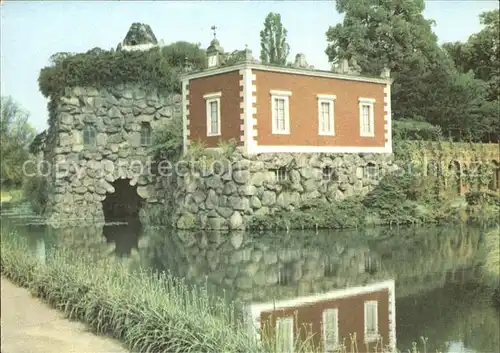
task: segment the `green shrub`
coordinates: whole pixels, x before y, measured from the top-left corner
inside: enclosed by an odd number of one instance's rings
[[[500,198],[497,193],[487,190],[485,191],[475,191],[469,192],[465,194],[465,198],[468,205],[473,206],[479,205],[481,204],[496,205],[500,206]]]
[[[419,197],[419,180],[414,173],[396,173],[385,176],[374,189],[365,196],[363,203],[365,207],[378,215],[383,222],[390,223],[394,222],[398,224],[405,223],[413,223],[417,221],[416,214],[417,203],[416,202]]]
[[[227,141],[220,140],[217,147],[221,149],[221,154],[226,158],[230,158],[234,152],[235,152],[237,147],[237,143],[235,139],[234,138]]]
[[[182,152],[183,144],[183,134],[182,117],[176,115],[170,122],[155,130],[153,138],[154,144],[151,151],[152,155],[159,160],[163,158],[170,159],[177,159]]]
[[[47,180],[45,176],[36,175],[31,177],[26,177],[23,183],[23,187],[22,188],[24,196],[29,202],[34,212],[40,214],[44,213],[48,198],[48,189]]]
[[[248,223],[248,228],[256,230],[293,229],[331,229],[356,228],[364,225],[364,219],[359,215],[364,213],[364,208],[359,198],[350,198],[343,201],[331,202],[333,203],[315,201],[310,203],[305,203],[292,212],[285,210],[279,210],[267,215],[256,215],[251,218]]]
[[[436,141],[442,139],[442,132],[440,126],[433,125],[425,121],[416,120],[412,119],[403,119],[399,120],[393,120],[392,131],[394,139],[407,140],[427,140]]]

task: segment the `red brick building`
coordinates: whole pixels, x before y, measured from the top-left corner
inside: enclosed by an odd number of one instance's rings
[[[395,283],[393,279],[364,286],[335,290],[322,294],[267,303],[253,304],[248,307],[248,318],[249,330],[257,335],[264,331],[267,337],[275,337],[280,350],[285,353],[293,352],[293,342],[312,337],[312,342],[315,347],[322,347],[324,352],[335,352],[343,342],[347,347],[351,347],[350,335],[356,333],[356,342],[359,352],[365,352],[368,345],[369,352],[373,352],[378,341],[378,349],[388,346],[394,349],[396,345],[395,310]]]
[[[192,141],[201,141],[208,147],[217,147],[219,142],[233,139],[248,153],[296,152],[311,153],[315,152],[334,153],[392,153],[391,132],[391,81],[387,72],[379,78],[364,77],[356,74],[344,74],[300,68],[262,65],[247,59],[233,65],[223,66],[217,64],[219,58],[209,55],[209,62],[213,67],[184,76],[182,82],[184,103],[183,112],[185,150]]]

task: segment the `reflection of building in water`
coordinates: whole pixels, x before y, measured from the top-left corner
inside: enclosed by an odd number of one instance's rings
[[[313,347],[323,347],[323,352],[331,352],[338,351],[342,345],[349,347],[352,343],[348,341],[351,334],[356,333],[356,346],[361,347],[366,347],[367,351],[374,351],[375,347],[388,346],[392,351],[396,348],[395,293],[395,282],[391,280],[363,286],[339,289],[315,295],[275,301],[264,303],[253,303],[247,307],[248,311],[247,322],[252,330],[257,334],[262,331],[266,337],[274,337],[281,352],[292,352],[294,344],[298,338],[305,342],[310,337]]]
[[[209,290],[224,294],[225,298],[236,299],[240,307],[247,308],[254,303],[271,303],[279,309],[274,315],[274,326],[278,317],[304,307],[305,312],[299,311],[300,324],[310,321],[308,310],[317,310],[310,324],[318,337],[323,337],[321,323],[324,308],[321,300],[313,299],[314,305],[295,305],[289,308],[285,302],[299,303],[329,292],[332,297],[360,289],[360,293],[390,280],[394,280],[395,291],[377,296],[377,326],[380,330],[388,325],[388,318],[384,324],[382,316],[395,315],[394,310],[388,315],[390,295],[397,294],[397,301],[429,292],[444,285],[447,271],[472,265],[478,249],[480,233],[466,233],[442,229],[429,236],[429,229],[424,228],[421,232],[410,230],[392,237],[388,236],[374,240],[351,233],[315,234],[304,232],[292,232],[288,235],[261,235],[256,237],[244,232],[223,233],[219,232],[166,232],[158,229],[158,234],[149,233],[149,247],[145,249],[149,263],[159,269],[168,271],[192,284],[209,285]],[[355,329],[357,336],[359,351],[364,351],[365,313],[364,304],[372,299],[364,293],[341,300],[351,304],[339,304],[337,314],[329,310],[324,316],[330,322],[338,321],[339,340],[349,339],[345,332]],[[366,320],[368,326],[375,310],[373,305],[367,304]],[[381,332],[385,344],[389,344],[389,334],[394,331],[387,329],[387,337]],[[284,331],[291,322],[284,320],[278,326]],[[422,333],[411,331],[412,339],[417,340]],[[411,348],[411,344],[401,348]]]

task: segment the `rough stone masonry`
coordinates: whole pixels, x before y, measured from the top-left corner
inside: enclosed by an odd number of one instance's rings
[[[140,134],[141,123],[149,123],[153,131],[163,124],[168,124],[174,117],[181,117],[181,96],[172,94],[163,96],[153,89],[149,90],[137,85],[118,85],[113,88],[101,89],[78,87],[66,90],[66,94],[57,101],[54,116],[50,122],[48,147],[45,160],[50,164],[49,186],[47,210],[50,224],[79,224],[88,222],[92,223],[104,221],[102,201],[106,198],[106,194],[115,192],[112,183],[118,179],[130,179],[130,185],[137,186],[137,193],[148,202],[158,202],[157,192],[162,189],[161,185],[145,166],[151,164],[147,146],[141,145]],[[95,127],[95,144],[91,146],[84,146],[83,130],[86,124]]]
[[[141,145],[140,136],[141,123],[150,123],[152,130],[181,116],[181,95],[163,95],[135,84],[103,89],[76,87],[67,91],[57,102],[53,118],[50,122],[45,159],[51,166],[50,170],[47,212],[50,224],[54,226],[104,222],[103,203],[107,194],[116,192],[113,183],[119,179],[128,179],[131,186],[137,186],[137,193],[149,204],[157,204],[174,227],[185,229],[191,228],[210,229],[243,229],[252,215],[262,215],[281,209],[292,211],[305,202],[340,200],[353,195],[365,194],[377,184],[378,178],[398,168],[392,161],[392,155],[382,154],[297,154],[289,153],[249,155],[236,151],[217,169],[216,164],[200,170],[189,167],[184,172],[162,177],[148,168],[154,163],[146,145]],[[95,145],[84,145],[84,128],[87,124],[95,128]],[[369,166],[376,171],[376,178],[369,178],[365,169]],[[325,180],[325,167],[333,172],[330,179]]]
[[[380,177],[398,169],[394,163],[392,154],[323,154],[285,153],[248,155],[235,151],[225,163],[214,164],[212,169],[208,164],[199,169],[193,167],[177,176],[175,200],[177,207],[174,217],[175,227],[182,229],[196,228],[205,229],[242,229],[253,215],[264,215],[279,209],[292,211],[306,202],[342,200],[349,196],[366,194],[377,184]],[[367,167],[376,173],[373,178],[367,175]]]

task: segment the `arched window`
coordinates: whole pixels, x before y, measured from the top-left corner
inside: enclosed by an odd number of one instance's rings
[[[152,141],[151,132],[151,127],[149,123],[143,123],[141,124],[140,137],[140,142],[142,146],[147,146],[151,145]]]
[[[96,142],[96,130],[95,126],[89,124],[85,124],[83,131],[83,142],[85,146],[95,146]]]

